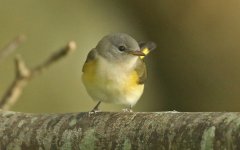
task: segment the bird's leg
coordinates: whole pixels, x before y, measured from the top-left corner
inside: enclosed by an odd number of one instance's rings
[[[124,109],[123,108],[123,112],[133,112],[131,104],[130,106]]]
[[[98,112],[100,112],[99,108],[98,108],[101,103],[101,101],[99,101],[95,107],[88,113],[90,114],[94,114]]]

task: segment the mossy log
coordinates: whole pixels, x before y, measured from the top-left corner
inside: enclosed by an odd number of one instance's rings
[[[84,149],[88,150],[95,149],[156,149],[164,150],[185,149],[200,149],[204,150],[215,149],[219,150],[224,149],[240,149],[240,113],[216,112],[201,112],[197,113],[179,112],[155,112],[147,113],[135,112],[131,113],[119,112],[102,112],[90,115],[86,112],[59,114],[35,114],[21,113],[6,111],[0,111],[0,150],[9,149],[20,149],[24,150],[29,149],[33,150],[66,149]]]

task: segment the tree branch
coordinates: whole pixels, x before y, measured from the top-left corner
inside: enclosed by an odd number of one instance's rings
[[[24,88],[31,79],[37,75],[39,75],[43,70],[47,68],[52,64],[70,53],[71,52],[76,49],[76,45],[75,42],[71,41],[63,48],[53,54],[45,61],[41,64],[32,69],[30,69],[26,66],[24,62],[21,58],[20,56],[17,56],[15,60],[16,74],[15,80],[12,83],[5,93],[0,101],[0,108],[2,108],[4,110],[8,110],[17,100],[21,94]]]
[[[18,36],[7,44],[2,48],[0,50],[0,63],[9,55],[13,52],[26,40],[26,36],[24,35],[20,35]]]
[[[173,113],[169,112],[149,113],[127,113],[101,112],[90,116],[86,113],[51,114],[30,114],[11,112],[6,112],[2,111],[0,114],[0,149],[80,149],[85,149],[89,150],[94,149],[171,149],[202,149],[206,150],[215,149],[240,149],[240,125],[240,113],[227,113],[215,112],[193,113]]]

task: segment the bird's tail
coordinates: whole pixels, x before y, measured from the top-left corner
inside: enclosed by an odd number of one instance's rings
[[[156,49],[157,46],[156,45],[154,42],[148,41],[150,42],[139,42],[139,45],[142,52],[146,55],[148,55],[148,53],[155,49]],[[141,59],[144,59],[145,56],[140,56]]]

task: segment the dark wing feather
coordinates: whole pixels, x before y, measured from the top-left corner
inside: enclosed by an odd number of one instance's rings
[[[137,64],[135,70],[137,73],[139,77],[139,79],[138,83],[140,84],[144,84],[147,78],[147,73],[146,66],[144,60],[143,61],[144,56],[140,56],[137,62]],[[156,44],[154,42],[148,41],[150,42],[138,42],[139,45],[141,50],[142,51],[147,48],[147,50],[146,54],[147,54],[151,51],[155,49],[156,49]]]
[[[145,62],[141,59],[139,58],[137,62],[137,64],[135,70],[137,72],[139,79],[138,83],[140,84],[144,84],[147,78],[147,72]]]
[[[83,66],[82,71],[83,73],[85,71],[85,67],[87,63],[95,59],[96,55],[96,51],[97,50],[93,49],[88,53],[87,58]]]
[[[153,50],[156,49],[157,46],[156,43],[149,41],[147,42],[138,42],[138,43],[140,47],[140,49],[148,48],[150,52],[151,51]]]

